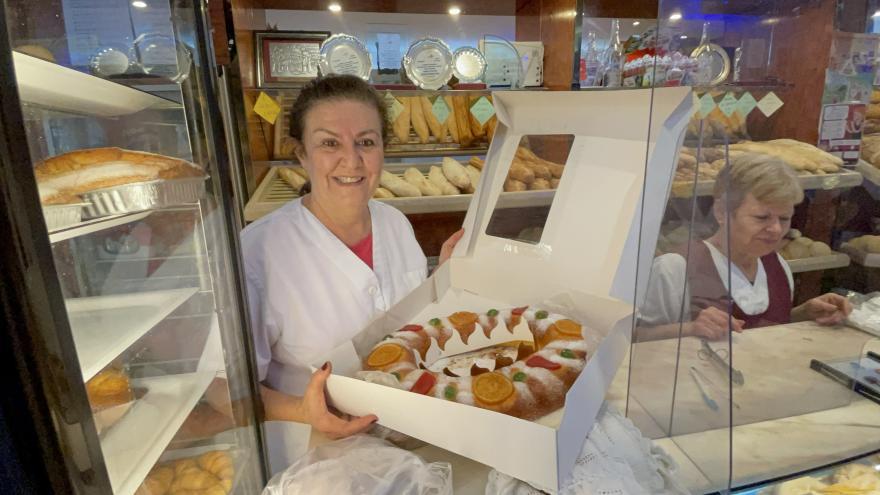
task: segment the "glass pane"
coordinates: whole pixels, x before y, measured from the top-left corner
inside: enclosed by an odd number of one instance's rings
[[[645,301],[641,303],[630,372],[629,415],[643,431],[671,449],[690,475],[686,483],[695,493],[741,487],[809,471],[876,449],[877,435],[847,426],[870,423],[875,412],[853,389],[859,381],[870,384],[870,356],[863,347],[874,338],[863,326],[872,316],[871,294],[878,284],[863,250],[877,230],[871,222],[878,208],[869,169],[855,159],[862,132],[869,128],[873,64],[876,40],[842,30],[861,15],[861,27],[867,30],[866,15],[808,2],[661,3],[653,53],[654,83],[659,85],[665,56],[691,59],[683,81],[694,86],[699,109],[685,132],[661,225]],[[806,50],[820,58],[811,65],[788,55]],[[864,304],[855,317],[845,318],[852,303]],[[840,378],[845,369],[853,380]]]
[[[540,244],[541,237],[554,197],[552,191],[559,187],[571,147],[574,140],[574,135],[529,135],[521,138],[504,184],[504,191],[490,220],[486,230],[488,235],[535,244]],[[512,206],[519,200],[514,196],[527,191],[533,191],[545,197],[545,201],[540,201],[536,196],[532,201],[541,205],[525,208]]]
[[[216,139],[212,93],[204,77],[208,39],[202,38],[200,5],[181,3],[125,2],[102,6],[67,1],[48,5],[14,2],[6,8],[19,21],[11,35],[22,53],[14,56],[28,139],[54,259],[64,299],[56,302],[66,308],[82,381],[92,413],[99,448],[91,465],[106,471],[109,486],[100,486],[99,491],[130,494],[140,489],[181,489],[188,482],[177,467],[194,461],[207,488],[219,493],[258,493],[264,482],[264,460],[255,420],[248,337],[242,320],[232,232],[236,232],[218,167],[226,164],[222,139]],[[161,97],[129,88],[144,81]]]

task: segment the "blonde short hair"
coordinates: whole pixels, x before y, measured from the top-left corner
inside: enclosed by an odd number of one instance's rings
[[[782,161],[776,158],[765,155],[751,153],[730,158],[730,163],[722,169],[716,179],[713,195],[717,205],[719,200],[724,200],[724,205],[732,211],[738,208],[749,193],[762,203],[778,205],[795,205],[804,200],[804,194],[798,178],[794,171]]]

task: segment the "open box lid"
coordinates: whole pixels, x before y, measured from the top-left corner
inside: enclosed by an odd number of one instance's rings
[[[683,132],[695,108],[690,88],[680,87],[621,91],[543,92],[495,92],[493,96],[499,123],[488,153],[480,182],[464,221],[465,235],[456,248],[451,269],[452,285],[526,304],[530,285],[540,279],[547,294],[574,290],[634,302],[644,296],[648,272],[642,272],[636,289],[636,262],[640,244],[644,255],[650,255],[656,240]],[[538,245],[493,236],[486,233],[518,146],[524,136],[571,135],[574,139]],[[495,276],[504,277],[503,293],[499,294]]]

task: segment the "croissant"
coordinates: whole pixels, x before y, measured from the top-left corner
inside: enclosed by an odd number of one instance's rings
[[[206,471],[214,475],[221,480],[232,480],[234,477],[234,468],[232,460],[228,453],[221,451],[210,451],[199,457],[197,461],[199,466]]]
[[[177,475],[171,485],[171,490],[172,494],[180,490],[204,490],[218,484],[219,480],[216,476],[206,471],[197,468],[195,469],[186,471],[182,474]]]
[[[162,466],[153,469],[135,493],[135,495],[166,495],[171,485],[174,478],[174,470],[166,466]]]

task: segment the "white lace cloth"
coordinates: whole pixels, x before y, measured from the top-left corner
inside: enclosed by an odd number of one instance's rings
[[[689,495],[688,491],[675,480],[676,463],[667,453],[643,436],[631,421],[612,408],[606,405],[600,412],[578,458],[570,479],[560,491],[558,495]],[[485,495],[539,495],[544,493],[525,483],[493,469],[489,474]]]

